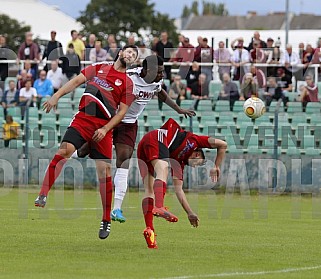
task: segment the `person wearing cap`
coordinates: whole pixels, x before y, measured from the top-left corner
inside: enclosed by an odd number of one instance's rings
[[[62,45],[59,41],[56,40],[56,31],[52,30],[50,34],[51,38],[51,39],[48,43],[45,49],[43,57],[43,60],[47,58],[48,61],[53,61],[59,59],[59,57],[63,56],[64,54],[63,50]],[[50,65],[46,64],[45,68],[43,68],[47,71],[52,68],[51,67]]]

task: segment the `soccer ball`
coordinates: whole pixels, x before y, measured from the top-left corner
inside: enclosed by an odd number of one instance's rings
[[[244,113],[250,118],[253,119],[259,118],[261,116],[265,113],[265,106],[263,101],[257,97],[253,96],[252,97],[246,100],[243,106]]]

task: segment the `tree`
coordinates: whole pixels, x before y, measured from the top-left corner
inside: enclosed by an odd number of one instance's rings
[[[183,11],[181,16],[182,18],[186,18],[190,16],[191,15],[191,11],[189,7],[186,5],[184,5]]]
[[[160,30],[166,29],[167,33],[175,33],[176,29],[171,19],[160,13],[155,13],[154,8],[154,4],[149,3],[149,0],[133,0],[129,1],[125,0],[91,0],[91,2],[87,5],[86,10],[81,12],[81,16],[77,19],[84,25],[83,33],[88,34],[93,33],[97,35],[99,39],[105,39],[110,34],[115,34],[117,39],[125,42],[130,33],[136,34],[139,39],[150,34],[158,34]],[[162,24],[156,22],[158,21]]]
[[[191,9],[191,13],[192,13],[197,16],[199,15],[198,6],[198,1],[194,1],[192,4]]]
[[[222,3],[214,4],[216,3],[207,2],[203,0],[203,10],[202,14],[205,15],[216,15],[223,16],[228,15],[228,11],[225,9],[225,5]]]
[[[174,46],[178,44],[178,34],[176,31],[176,27],[174,23],[174,20],[169,18],[170,17],[166,14],[162,14],[158,12],[157,12],[155,16],[152,18],[152,22],[151,26],[152,30],[151,35],[160,37],[159,36],[162,31],[167,31],[169,40],[173,43]]]
[[[0,14],[0,34],[4,35],[6,38],[7,43],[8,47],[12,49],[13,51],[17,53],[18,49],[25,38],[25,33],[31,30],[30,26],[26,25],[24,25],[16,20],[11,18],[8,16],[4,14]]]

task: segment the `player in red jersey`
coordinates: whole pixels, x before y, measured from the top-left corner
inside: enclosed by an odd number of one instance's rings
[[[35,206],[44,207],[46,203],[48,193],[50,189],[59,175],[63,166],[67,159],[71,157],[75,150],[80,148],[83,144],[87,142],[91,144],[90,157],[96,160],[96,167],[99,180],[101,197],[103,210],[103,215],[99,232],[99,238],[103,239],[107,238],[110,232],[110,215],[112,196],[111,166],[110,161],[112,157],[112,130],[123,118],[135,97],[133,93],[133,84],[131,80],[126,74],[126,65],[131,64],[137,59],[138,51],[136,46],[132,45],[127,45],[119,52],[119,56],[117,60],[114,64],[106,63],[97,63],[83,69],[79,75],[67,83],[52,96],[48,101],[44,103],[44,110],[48,113],[51,109],[56,107],[58,102],[59,98],[69,93],[82,84],[86,82],[86,88],[80,102],[78,111],[74,116],[69,127],[65,134],[60,147],[58,151],[48,166],[39,195],[35,201]]]
[[[175,222],[179,220],[164,207],[164,197],[166,191],[169,161],[171,165],[173,177],[173,182],[177,198],[186,212],[190,223],[197,228],[199,220],[198,216],[194,213],[189,204],[183,190],[183,170],[185,165],[195,166],[204,164],[205,158],[202,148],[213,148],[217,149],[217,155],[215,161],[214,166],[210,171],[210,176],[213,182],[217,182],[220,175],[220,165],[225,155],[227,145],[224,141],[207,136],[201,136],[182,130],[178,123],[170,118],[160,129],[154,130],[146,134],[139,143],[137,151],[137,156],[141,175],[144,183],[145,191],[145,196],[142,202],[142,206],[146,227],[143,233],[149,248],[157,248],[157,246],[153,223],[153,215],[162,217],[171,222]]]

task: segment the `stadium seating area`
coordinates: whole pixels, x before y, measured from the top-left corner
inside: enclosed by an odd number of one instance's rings
[[[196,118],[186,119],[164,104],[161,112],[158,107],[158,100],[153,98],[138,120],[139,126],[137,143],[147,131],[158,128],[170,117],[174,118],[185,130],[191,130],[196,133],[213,136],[226,140],[228,144],[228,152],[238,154],[273,154],[274,138],[274,126],[276,102],[271,102],[270,111],[253,121],[243,113],[243,101],[238,101],[234,104],[233,111],[230,112],[229,101],[216,100],[222,84],[215,82],[210,82],[210,99],[200,101]],[[71,120],[72,116],[77,110],[78,103],[85,88],[77,88],[74,93],[65,96],[59,100],[57,111],[48,114],[34,107],[29,108],[29,121],[22,120],[20,107],[10,108],[7,112],[13,116],[15,121],[19,122],[23,132],[21,138],[10,142],[10,148],[23,148],[27,143],[29,148],[57,148],[62,137]],[[281,106],[278,116],[278,154],[298,155],[302,154],[313,155],[320,155],[321,127],[321,103],[308,103],[304,112],[300,102],[289,102],[287,108]],[[193,106],[193,100],[183,100],[181,104],[182,108],[189,108]],[[3,117],[3,110],[0,110],[0,117]],[[28,143],[25,138],[29,138]]]

